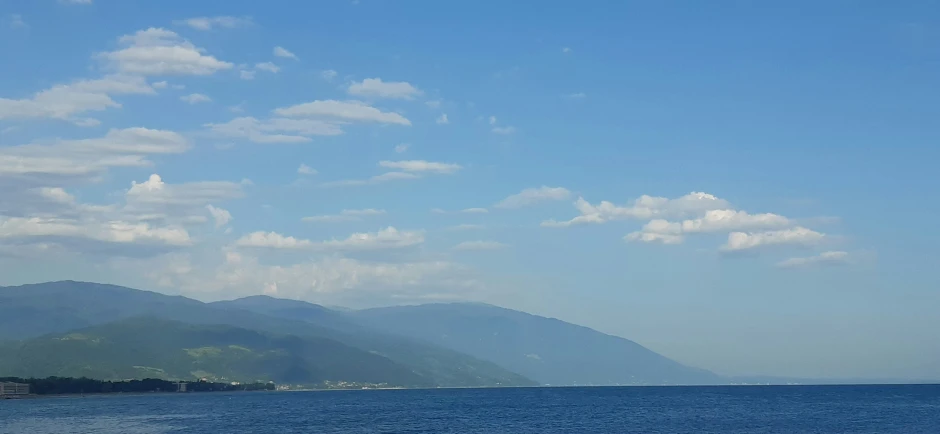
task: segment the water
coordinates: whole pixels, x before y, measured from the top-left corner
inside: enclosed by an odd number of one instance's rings
[[[50,398],[0,401],[0,433],[222,433],[243,432],[284,434],[289,433],[638,433],[650,434],[767,433],[821,433],[940,434],[940,386],[844,386],[840,387],[717,387],[500,389],[206,393]]]

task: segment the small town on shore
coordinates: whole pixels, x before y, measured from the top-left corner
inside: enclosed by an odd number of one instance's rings
[[[214,381],[204,378],[192,381],[175,381],[156,379],[133,379],[114,381],[95,380],[86,378],[52,377],[39,379],[33,378],[27,379],[11,377],[0,379],[0,399],[14,399],[34,396],[57,395],[128,393],[162,393],[258,391],[296,391],[341,390],[398,389],[402,388],[385,383],[376,383],[345,381],[325,381],[315,385],[295,384],[276,384],[272,381],[263,381],[244,383],[238,381],[224,382]]]

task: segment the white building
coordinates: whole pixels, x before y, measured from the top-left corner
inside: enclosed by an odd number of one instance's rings
[[[0,382],[0,396],[25,395],[29,395],[29,384],[8,382]]]

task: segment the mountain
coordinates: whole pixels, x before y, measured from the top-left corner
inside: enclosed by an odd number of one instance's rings
[[[538,385],[534,381],[507,370],[495,363],[469,357],[465,354],[421,341],[392,334],[361,324],[344,313],[334,311],[318,305],[300,301],[274,298],[267,296],[252,296],[235,300],[210,303],[213,307],[245,313],[261,314],[288,320],[300,321],[319,327],[332,330],[331,336],[356,347],[370,349],[400,364],[417,367],[416,373],[436,379],[443,384],[469,386],[481,383],[483,379],[490,384],[524,386]]]
[[[172,296],[117,286],[82,282],[62,281],[0,288],[0,340],[24,340],[52,333],[61,333],[136,317],[144,316],[199,325],[224,325],[267,333],[295,335],[299,337],[325,339],[383,357],[410,370],[435,385],[454,387],[533,385],[531,380],[496,365],[458,352],[408,338],[379,332],[323,311],[322,307],[305,303],[306,309],[323,315],[304,317],[297,312],[281,317],[262,306],[264,298],[234,303],[207,304],[180,296]],[[56,357],[69,358],[69,354],[55,353]]]
[[[153,292],[136,290],[112,285],[67,281],[61,281],[12,287],[0,287],[0,340],[14,340],[35,337],[49,333],[62,332],[113,321],[117,319],[145,315],[162,316],[166,314],[185,316],[202,310],[201,302],[179,296],[169,296]]]
[[[302,339],[317,339],[321,348],[337,345],[383,358],[393,365],[406,368],[429,384],[456,387],[527,385],[708,384],[728,382],[709,372],[684,366],[628,340],[557,320],[483,304],[435,304],[350,311],[338,311],[305,302],[258,296],[213,303],[110,285],[66,281],[0,288],[0,341],[33,339],[47,334],[62,335],[73,331],[141,317],[205,326],[225,326],[273,336],[293,335]],[[344,353],[351,364],[361,359],[361,353]],[[69,358],[69,353],[52,351],[50,357]]]
[[[6,348],[6,352],[0,355],[0,368],[5,374],[26,377],[66,376],[115,380],[137,378],[154,378],[172,380],[190,380],[205,377],[214,380],[250,382],[259,381],[311,385],[329,381],[341,381],[365,383],[387,383],[394,386],[434,386],[433,382],[386,358],[327,339],[272,334],[223,325],[196,325],[154,318],[133,318],[59,334],[34,338]]]
[[[455,303],[381,308],[350,312],[349,317],[374,328],[422,340],[490,361],[546,385],[605,385],[716,384],[725,382],[722,378],[710,372],[685,366],[652,351],[632,341],[561,321],[488,305],[471,303]]]
[[[339,312],[319,305],[301,301],[285,299],[280,299],[264,295],[259,295],[236,299],[209,303],[209,305],[218,308],[243,310],[284,319],[297,320],[307,322],[321,326],[340,330],[361,329],[360,325]]]

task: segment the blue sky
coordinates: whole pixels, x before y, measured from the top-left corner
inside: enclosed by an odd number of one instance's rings
[[[683,362],[724,373],[832,377],[940,377],[940,284],[936,203],[940,59],[940,12],[933,2],[787,2],[782,4],[674,2],[402,2],[106,1],[6,0],[0,4],[0,58],[5,59],[0,84],[0,285],[69,279],[114,283],[211,300],[265,293],[326,304],[356,307],[433,301],[476,300],[564,319],[635,340]]]

